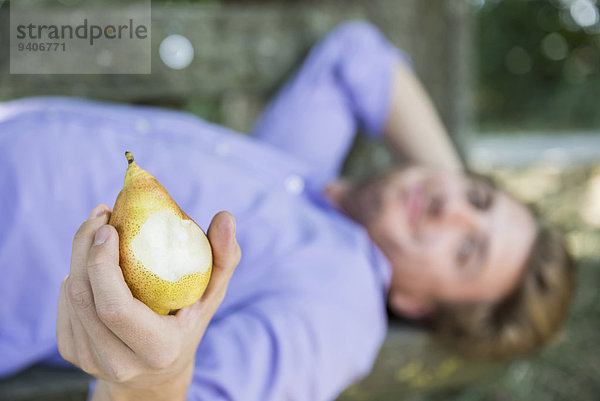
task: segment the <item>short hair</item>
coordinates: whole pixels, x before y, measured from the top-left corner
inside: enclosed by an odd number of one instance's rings
[[[523,356],[534,353],[552,340],[560,328],[566,316],[573,294],[575,270],[575,263],[569,251],[562,231],[542,217],[534,206],[529,205],[535,221],[536,235],[519,281],[509,294],[496,302],[477,302],[466,304],[440,303],[432,323],[437,335],[440,339],[466,354],[479,357],[508,358]]]

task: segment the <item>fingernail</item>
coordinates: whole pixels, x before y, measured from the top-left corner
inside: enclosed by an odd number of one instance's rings
[[[107,226],[101,226],[96,232],[93,245],[95,246],[100,245],[104,243],[108,237],[109,233],[109,230]]]
[[[106,209],[104,206],[100,205],[99,205],[95,207],[90,214],[89,218],[97,218],[102,216],[106,214]]]

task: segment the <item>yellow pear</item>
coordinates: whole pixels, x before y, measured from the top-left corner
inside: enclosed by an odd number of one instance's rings
[[[195,303],[202,295],[208,284],[212,268],[212,252],[209,241],[201,228],[179,208],[161,184],[150,174],[137,165],[131,154],[128,150],[125,154],[129,164],[126,172],[124,185],[116,200],[109,223],[115,227],[119,235],[120,264],[125,280],[134,296],[157,313],[165,315]]]

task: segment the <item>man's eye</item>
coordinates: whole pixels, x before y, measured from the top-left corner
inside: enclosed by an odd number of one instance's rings
[[[459,267],[464,267],[475,249],[475,240],[472,238],[466,238],[462,243],[458,251],[457,258],[457,263]]]
[[[467,194],[468,201],[476,208],[480,210],[484,210],[488,209],[491,205],[492,201],[492,191],[484,186],[483,184],[472,184],[469,188]]]

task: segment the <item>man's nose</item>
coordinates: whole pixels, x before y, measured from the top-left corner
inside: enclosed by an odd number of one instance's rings
[[[443,222],[449,226],[460,227],[470,229],[477,229],[482,223],[481,219],[482,219],[481,213],[465,199],[456,198],[448,200],[442,218]]]

